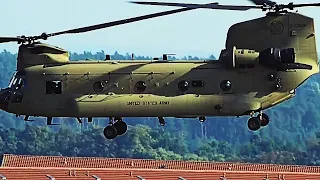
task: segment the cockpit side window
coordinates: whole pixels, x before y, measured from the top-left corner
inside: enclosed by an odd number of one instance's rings
[[[62,94],[62,87],[61,83],[62,85],[61,81],[46,81],[46,94]]]

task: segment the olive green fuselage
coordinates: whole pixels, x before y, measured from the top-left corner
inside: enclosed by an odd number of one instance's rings
[[[8,111],[13,113],[40,116],[54,117],[58,116],[67,117],[106,117],[149,116],[164,117],[168,116],[179,117],[218,116],[234,116],[242,115],[252,110],[265,109],[293,96],[289,91],[294,89],[317,70],[299,70],[277,73],[273,70],[258,65],[253,68],[242,68],[226,69],[219,60],[206,61],[182,61],[168,62],[132,61],[124,60],[118,63],[108,60],[106,61],[89,61],[71,62],[67,64],[45,67],[41,65],[32,66],[25,69],[25,84],[22,89],[24,100],[20,103],[10,103]],[[61,81],[61,93],[48,93],[46,81]],[[282,88],[276,89],[276,80],[269,80],[268,74],[275,73],[281,80]],[[220,83],[228,79],[231,83],[231,89],[227,91],[221,90]],[[189,89],[180,91],[178,83],[185,80],[189,83]],[[136,87],[139,81],[145,82],[145,89]]]

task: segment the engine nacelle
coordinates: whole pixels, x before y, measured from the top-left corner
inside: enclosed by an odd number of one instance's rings
[[[233,47],[233,49],[228,49],[222,50],[219,58],[226,66],[228,68],[246,67],[251,68],[249,67],[254,67],[254,65],[258,63],[258,61],[259,53],[254,50],[244,49],[236,49],[236,47]]]
[[[260,64],[266,67],[275,69],[278,71],[284,71],[292,69],[302,69],[311,70],[313,66],[306,64],[300,63],[296,63],[295,60],[296,60],[295,55],[295,49],[293,48],[280,49],[278,48],[268,48],[260,53],[259,58],[259,64]]]
[[[297,63],[294,61],[296,60],[295,55],[295,48],[278,49],[280,48],[270,48],[266,49],[259,53],[254,50],[244,49],[237,49],[234,46],[233,49],[228,49],[222,50],[219,59],[227,68],[254,68],[258,64],[262,66],[280,71],[285,71],[291,69],[306,69],[311,70],[312,66],[307,64]]]
[[[283,63],[295,63],[295,53],[294,48],[281,49],[277,48],[268,48],[260,53],[259,58],[259,63],[262,65],[272,68],[277,67]]]

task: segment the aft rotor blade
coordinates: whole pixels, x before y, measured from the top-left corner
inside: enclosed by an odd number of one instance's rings
[[[250,1],[257,5],[262,5],[266,4],[269,5],[273,5],[277,3],[269,0],[248,0]]]
[[[194,8],[203,8],[212,9],[231,10],[236,10],[245,11],[251,9],[260,9],[263,7],[261,6],[245,6],[227,5],[219,5],[218,3],[204,4],[200,4],[182,3],[177,3],[159,2],[150,2],[142,1],[144,2],[138,1],[131,1],[131,3],[146,5],[150,5],[165,6],[179,7]]]
[[[17,37],[0,37],[0,43],[13,42],[20,42],[24,41],[24,39]]]
[[[307,4],[291,4],[293,8],[300,7],[314,6],[320,6],[320,3],[309,3]],[[290,7],[290,4],[289,5]]]
[[[85,27],[74,29],[64,31],[48,34],[47,33],[48,37],[55,36],[63,34],[66,34],[81,33],[96,30],[105,28],[119,25],[126,24],[147,19],[149,19],[162,16],[178,13],[195,9],[196,8],[181,8],[183,9],[179,9],[167,11],[151,14],[140,16],[132,18],[125,19],[111,22],[95,25]]]

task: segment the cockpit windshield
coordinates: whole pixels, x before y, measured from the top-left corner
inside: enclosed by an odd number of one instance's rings
[[[8,87],[11,88],[13,84],[14,84],[17,79],[16,76],[16,71],[11,78],[11,79],[9,83]]]
[[[25,79],[19,76],[18,77],[16,72],[12,77],[8,86],[10,88],[14,88],[16,90],[23,88],[25,85],[24,80]]]

